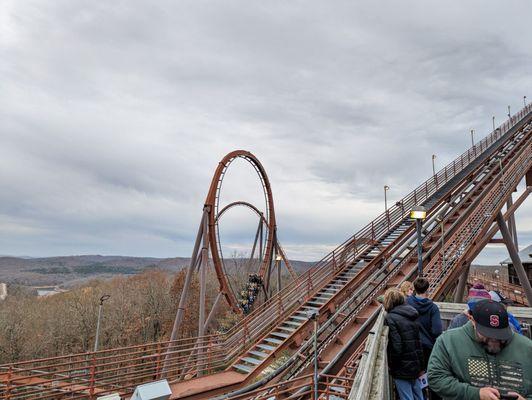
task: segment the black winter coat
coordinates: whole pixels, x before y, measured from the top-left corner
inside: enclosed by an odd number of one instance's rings
[[[388,363],[391,375],[395,378],[404,379],[414,379],[418,377],[423,370],[423,352],[420,338],[419,327],[416,321],[419,313],[411,306],[406,304],[402,304],[389,311],[386,317],[386,323],[389,328],[388,345],[387,349],[388,353]]]

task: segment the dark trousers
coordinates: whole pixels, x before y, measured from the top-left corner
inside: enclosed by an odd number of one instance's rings
[[[425,394],[427,399],[434,400],[441,400],[441,396],[440,398],[435,392],[430,389],[430,380],[429,383],[429,387],[425,389],[424,388]],[[428,364],[430,356],[432,349],[426,348],[424,346],[423,350],[424,360],[424,366],[425,372],[428,372]]]

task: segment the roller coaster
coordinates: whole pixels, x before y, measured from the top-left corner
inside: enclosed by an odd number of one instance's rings
[[[499,230],[512,258],[516,253],[515,236],[506,221],[515,227],[514,212],[527,198],[532,186],[532,107],[528,105],[462,154],[345,241],[302,275],[296,275],[278,240],[272,190],[265,168],[254,155],[245,151],[232,152],[222,159],[213,178],[205,203],[191,262],[178,308],[171,340],[130,347],[12,363],[0,366],[0,399],[94,399],[105,394],[116,393],[127,398],[138,384],[166,379],[171,383],[172,399],[298,399],[313,398],[313,385],[319,388],[320,398],[346,399],[368,336],[381,308],[377,298],[386,290],[418,275],[418,234],[410,213],[413,207],[423,206],[427,213],[421,232],[422,273],[432,282],[429,291],[432,299],[441,300],[453,296],[459,300],[468,281],[470,264]],[[249,265],[257,247],[259,264],[255,272],[263,282],[261,300],[255,303],[251,312],[242,316],[239,323],[225,333],[207,333],[217,306],[223,299],[237,313],[243,313],[238,304],[238,291],[225,268],[218,228],[220,217],[234,206],[247,207],[260,218]],[[221,208],[219,199],[224,175],[232,162],[239,158],[248,161],[257,172],[263,188],[266,207],[265,212],[250,203],[236,202]],[[196,272],[201,276],[198,331],[197,337],[179,338],[180,325],[187,305],[187,286]],[[215,303],[208,316],[205,307],[205,272],[211,259],[220,285]],[[277,292],[272,290],[273,270],[280,274],[282,263],[294,280],[283,288],[278,280]],[[532,290],[528,281],[519,269],[521,285],[519,301],[531,304]],[[527,189],[514,201],[512,195],[523,178]],[[320,375],[313,375],[315,360]]]

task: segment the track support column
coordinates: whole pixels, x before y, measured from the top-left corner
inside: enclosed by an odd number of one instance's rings
[[[503,214],[499,211],[497,214],[496,220],[500,231],[502,235],[507,248],[511,259],[517,274],[522,287],[528,300],[529,304],[532,304],[532,288],[520,259],[516,248],[513,241],[509,230],[504,220]]]
[[[508,223],[507,223],[509,231],[511,235],[516,249],[518,249],[518,240],[516,226],[515,217],[515,213],[511,213],[511,214],[508,219]],[[507,210],[508,210],[512,207],[513,203],[512,195],[510,195],[510,197],[507,202],[506,205]]]
[[[469,273],[470,268],[470,264],[469,262],[467,266],[465,269],[462,273],[459,278],[458,284],[454,295],[454,302],[456,303],[460,303],[463,301],[464,293],[466,286],[467,280]]]

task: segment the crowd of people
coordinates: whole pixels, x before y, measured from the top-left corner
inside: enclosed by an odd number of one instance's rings
[[[506,309],[503,298],[500,293],[487,291],[481,284],[474,285],[468,292],[466,309],[452,320],[448,328],[444,333],[438,306],[427,296],[429,281],[424,278],[418,278],[413,282],[404,282],[399,289],[393,288],[387,290],[382,300],[386,313],[386,323],[389,329],[388,344],[388,366],[400,400],[423,400],[428,399],[461,400],[532,399],[532,341],[522,334],[520,324]]]
[[[248,314],[252,310],[252,306],[256,299],[259,293],[259,289],[263,284],[262,278],[256,274],[249,274],[248,281],[243,288],[240,293],[239,301],[239,305],[245,314]]]

